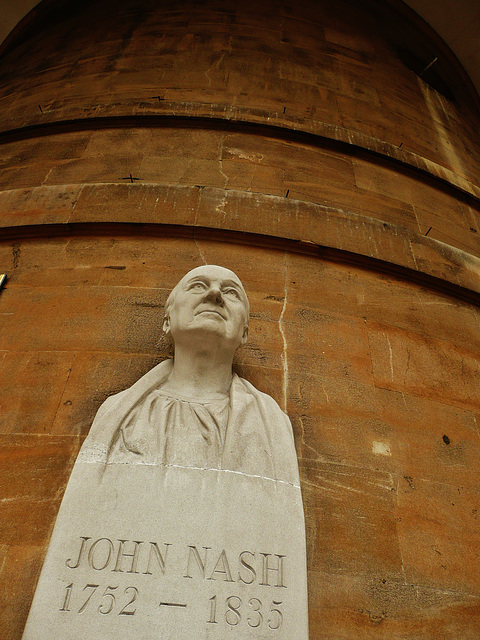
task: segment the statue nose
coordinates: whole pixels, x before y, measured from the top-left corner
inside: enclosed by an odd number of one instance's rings
[[[208,291],[205,297],[205,301],[206,300],[216,303],[214,304],[223,305],[223,302],[224,303],[222,294],[219,288],[213,287],[208,290]]]

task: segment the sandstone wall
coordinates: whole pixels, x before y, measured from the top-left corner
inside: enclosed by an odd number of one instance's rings
[[[1,639],[19,640],[65,485],[79,448],[103,399],[127,386],[169,353],[160,331],[167,293],[185,271],[204,262],[223,264],[237,272],[249,291],[252,313],[250,340],[238,354],[236,369],[278,400],[293,420],[306,512],[312,640],[476,640],[480,634],[479,532],[479,383],[480,222],[479,117],[464,93],[453,104],[403,65],[391,40],[399,14],[348,0],[284,2],[112,2],[103,0],[48,16],[0,59],[0,268],[9,278],[0,295],[1,447],[0,549]]]

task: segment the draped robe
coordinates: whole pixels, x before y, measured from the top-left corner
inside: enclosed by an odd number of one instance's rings
[[[128,389],[108,398],[100,408],[80,454],[80,459],[112,464],[120,463],[173,465],[209,469],[223,469],[298,484],[298,470],[290,420],[271,397],[261,392],[246,380],[234,374],[228,398],[223,401],[203,401],[172,395],[162,389],[174,365],[170,359],[157,365]]]

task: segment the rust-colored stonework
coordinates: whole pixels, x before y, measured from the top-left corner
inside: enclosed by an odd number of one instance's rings
[[[0,293],[1,361],[0,640],[20,640],[66,482],[96,412],[106,397],[128,387],[171,352],[160,331],[166,297],[183,272],[205,263],[226,265],[238,274],[250,296],[250,340],[237,354],[235,370],[278,402],[292,419],[305,508],[311,640],[477,640],[480,636],[479,488],[480,332],[480,116],[462,70],[437,37],[399,2],[300,0],[169,2],[154,0],[78,2],[45,1],[0,57],[0,271],[9,277]],[[404,62],[426,56],[426,65],[437,55],[438,77],[417,76]]]

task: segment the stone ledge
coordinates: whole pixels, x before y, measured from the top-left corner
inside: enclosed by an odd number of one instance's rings
[[[133,103],[125,102],[120,103],[80,106],[62,105],[44,109],[41,113],[29,114],[22,117],[4,117],[0,127],[0,141],[39,136],[47,132],[82,130],[109,127],[147,127],[167,125],[172,127],[172,122],[181,122],[183,126],[222,127],[220,128],[254,126],[257,132],[288,139],[292,136],[319,147],[328,143],[340,144],[349,153],[361,151],[371,156],[389,160],[437,179],[480,202],[480,186],[439,163],[400,146],[396,146],[360,132],[317,120],[223,104],[211,104],[198,102],[178,103],[165,101],[156,103],[137,102]]]
[[[48,186],[0,192],[0,216],[3,240],[15,240],[28,237],[71,235],[125,235],[182,236],[272,247],[352,263],[422,284],[476,304],[480,304],[480,259],[459,249],[393,224],[380,221],[348,211],[276,196],[207,187],[186,187],[150,184],[105,184]]]

